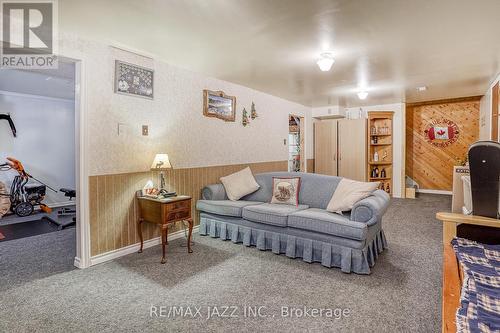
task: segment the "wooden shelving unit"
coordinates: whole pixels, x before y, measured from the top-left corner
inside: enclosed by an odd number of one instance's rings
[[[393,187],[393,139],[392,135],[393,131],[393,112],[387,111],[374,111],[368,113],[367,140],[367,155],[367,179],[371,182],[380,182],[381,188],[392,195]],[[375,155],[378,155],[378,160],[376,160]]]

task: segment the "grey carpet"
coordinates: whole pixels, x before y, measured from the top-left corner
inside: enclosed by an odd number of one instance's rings
[[[76,249],[76,228],[69,228],[64,230],[30,237],[7,241],[0,242],[0,308],[3,302],[2,292],[19,286],[28,285],[32,282],[58,274],[76,269],[73,265]]]
[[[450,197],[423,195],[415,200],[394,200],[384,219],[384,227],[390,248],[380,256],[370,276],[344,274],[338,269],[327,269],[318,264],[311,264],[221,240],[197,236],[193,254],[187,254],[180,240],[172,241],[168,247],[168,263],[159,265],[160,247],[149,248],[142,254],[133,254],[84,270],[72,270],[45,276],[41,274],[32,279],[21,278],[22,282],[16,281],[19,275],[12,273],[4,279],[6,258],[0,260],[0,332],[165,332],[192,331],[215,332],[280,332],[301,331],[324,332],[440,332],[441,262],[441,224],[433,217],[437,211],[450,210]],[[207,306],[238,306],[239,318],[150,318],[150,306],[199,306],[205,315]],[[282,318],[279,311],[281,306],[350,309],[350,316],[341,319],[323,318]],[[266,318],[243,318],[240,311],[245,306],[265,306]],[[16,271],[15,264],[7,263],[9,269]],[[0,257],[4,249],[0,243]],[[34,256],[44,255],[42,250]]]

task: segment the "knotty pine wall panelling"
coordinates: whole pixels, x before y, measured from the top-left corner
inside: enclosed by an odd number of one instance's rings
[[[407,104],[406,115],[406,174],[417,182],[422,189],[443,190],[451,191],[452,187],[453,166],[458,165],[466,155],[469,147],[472,143],[478,140],[479,134],[479,113],[480,97],[473,97],[447,101],[412,104]],[[430,143],[426,132],[434,121],[440,122],[447,119],[457,125],[458,129],[457,141],[443,147]]]

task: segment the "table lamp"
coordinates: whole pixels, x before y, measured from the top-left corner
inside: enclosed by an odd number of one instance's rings
[[[156,155],[153,162],[151,166],[151,170],[154,171],[160,171],[160,190],[164,190],[165,188],[165,180],[164,171],[168,169],[173,168],[172,167],[169,161],[168,154],[162,153],[158,154],[156,154]]]

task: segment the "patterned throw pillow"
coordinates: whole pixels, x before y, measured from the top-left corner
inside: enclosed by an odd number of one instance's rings
[[[300,183],[300,177],[285,178],[273,177],[273,193],[271,203],[278,204],[285,204],[298,206],[299,199]]]

